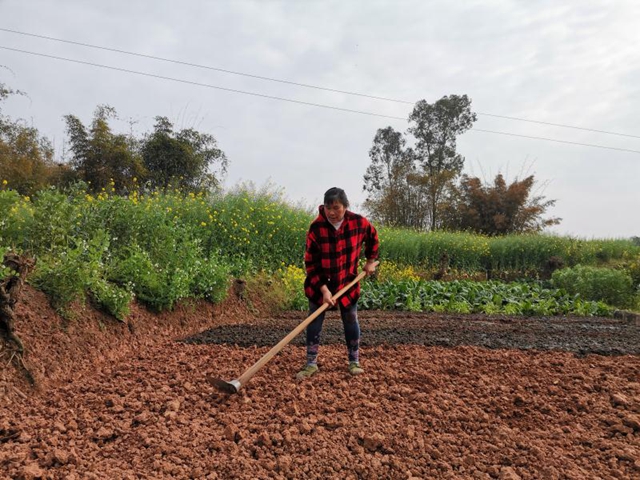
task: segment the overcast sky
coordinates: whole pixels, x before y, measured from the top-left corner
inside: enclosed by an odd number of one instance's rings
[[[97,104],[112,105],[122,120],[112,124],[116,131],[128,132],[132,126],[138,136],[153,129],[155,115],[167,116],[178,127],[192,127],[214,135],[230,162],[226,183],[229,188],[241,181],[251,181],[260,187],[269,182],[283,188],[290,201],[316,206],[327,188],[339,185],[347,191],[356,212],[365,198],[362,178],[370,162],[368,153],[377,129],[389,126],[404,132],[413,103],[423,98],[431,104],[447,94],[469,95],[478,118],[473,130],[458,138],[458,150],[465,158],[465,172],[490,181],[500,172],[510,181],[533,173],[541,188],[537,193],[558,201],[548,214],[564,219],[552,232],[590,238],[640,236],[640,153],[573,145],[477,131],[487,130],[640,151],[640,1],[598,1],[371,1],[268,1],[64,1],[0,0],[0,28],[74,41],[256,75],[411,102],[390,102],[280,83],[115,53],[0,31],[0,46],[79,60],[226,88],[402,118],[389,119],[303,105],[72,63],[0,49],[0,81],[29,95],[10,99],[3,110],[13,118],[26,118],[61,150],[65,137],[63,115],[73,114],[89,124]],[[497,118],[493,114],[617,133],[625,136]]]

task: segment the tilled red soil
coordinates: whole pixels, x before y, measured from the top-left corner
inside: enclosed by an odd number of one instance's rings
[[[100,368],[39,395],[13,403],[0,411],[0,471],[5,478],[105,479],[150,478],[499,478],[600,479],[640,478],[640,357],[633,355],[611,356],[589,355],[579,357],[569,352],[410,345],[379,345],[362,349],[364,376],[352,378],[347,374],[345,346],[327,345],[321,349],[321,372],[311,379],[297,383],[293,377],[305,358],[302,346],[289,346],[236,395],[217,393],[204,379],[210,374],[231,380],[266,352],[269,347],[245,348],[226,345],[197,345],[163,340],[121,361],[105,361]]]
[[[300,312],[256,320],[236,298],[215,307],[205,303],[186,304],[169,313],[154,316],[137,304],[126,326],[89,308],[77,310],[77,318],[67,323],[54,314],[43,295],[27,287],[25,302],[19,306],[18,332],[29,349],[24,361],[40,387],[31,390],[15,365],[9,344],[0,342],[0,478],[36,479],[291,478],[424,478],[579,479],[640,478],[640,334],[637,322],[608,319],[531,319],[503,317],[362,313],[364,377],[348,376],[340,323],[335,312],[328,314],[320,360],[321,372],[308,381],[295,382],[295,374],[305,361],[300,337],[282,352],[235,395],[221,394],[204,381],[209,374],[228,380],[238,377],[305,316]]]

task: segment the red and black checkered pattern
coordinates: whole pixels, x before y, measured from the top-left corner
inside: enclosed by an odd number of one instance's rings
[[[363,243],[365,247],[365,255],[367,259],[378,259],[378,252],[379,242],[376,230],[366,218],[347,210],[340,228],[336,230],[326,217],[323,206],[319,206],[319,216],[311,224],[307,234],[305,260],[307,276],[304,284],[306,296],[316,304],[322,304],[322,294],[320,290],[322,285],[327,285],[333,295],[345,286],[357,276],[358,261]],[[356,302],[360,294],[360,287],[359,282],[343,295],[338,301],[343,307],[348,307]]]

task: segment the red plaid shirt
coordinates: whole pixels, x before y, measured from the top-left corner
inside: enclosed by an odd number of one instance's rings
[[[367,259],[378,259],[378,252],[379,242],[376,230],[366,218],[347,210],[342,223],[337,231],[328,220],[324,211],[324,206],[320,205],[318,217],[311,223],[306,240],[305,265],[307,274],[304,285],[306,297],[320,306],[324,300],[320,289],[322,285],[326,285],[333,295],[345,286],[357,276],[357,270],[362,244],[365,243],[365,255]],[[343,294],[338,301],[344,308],[353,304],[358,300],[360,293],[360,287],[359,283]]]

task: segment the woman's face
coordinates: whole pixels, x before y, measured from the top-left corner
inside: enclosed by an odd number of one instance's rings
[[[346,207],[341,203],[336,201],[329,205],[325,204],[325,212],[327,217],[331,223],[337,223],[341,221],[344,217],[346,211]]]

